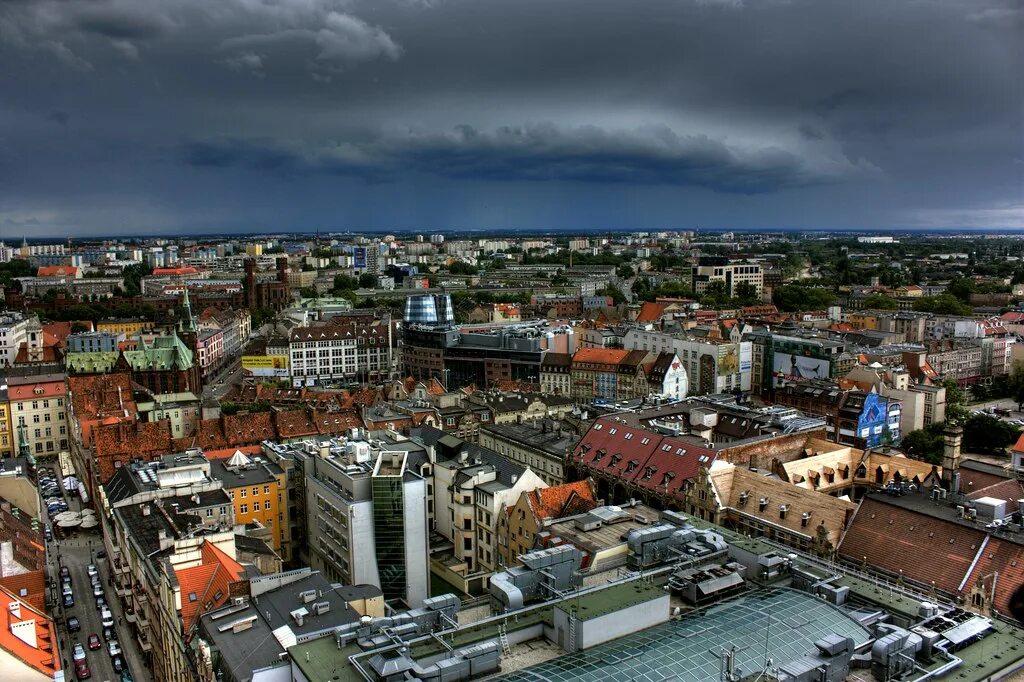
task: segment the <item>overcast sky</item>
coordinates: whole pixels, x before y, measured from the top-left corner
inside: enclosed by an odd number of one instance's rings
[[[1024,227],[1024,0],[0,0],[0,237],[237,230],[506,229]]]

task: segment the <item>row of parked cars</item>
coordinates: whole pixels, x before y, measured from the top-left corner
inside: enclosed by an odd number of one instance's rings
[[[61,495],[61,485],[52,468],[44,467],[39,470],[39,475],[37,482],[41,495],[44,499],[47,510],[51,518],[62,512],[67,511],[69,507]]]
[[[102,649],[104,641],[114,669],[118,673],[125,671],[125,664],[114,626],[114,616],[105,599],[105,595],[97,565],[88,565],[88,572],[96,607],[99,612],[102,631],[102,641],[99,634],[93,632],[87,636],[87,645],[89,650]],[[73,649],[73,660],[77,679],[84,680],[91,677],[91,670],[88,665],[86,649],[80,642],[75,642]],[[72,580],[69,569],[65,565],[60,571],[65,607],[69,607],[68,600],[70,596],[70,606],[74,606]],[[81,632],[81,624],[78,617],[68,617],[67,626],[69,633]]]

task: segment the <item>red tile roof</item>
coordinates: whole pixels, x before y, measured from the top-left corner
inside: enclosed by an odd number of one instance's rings
[[[527,493],[529,505],[538,519],[545,519],[561,518],[584,513],[598,506],[595,490],[591,479],[538,489]]]
[[[991,497],[1005,501],[1007,504],[1006,509],[1008,513],[1016,510],[1018,500],[1024,498],[1024,487],[1022,487],[1021,482],[1015,479],[1005,479],[996,483],[980,488],[974,486],[968,491],[968,499],[975,500],[985,497]],[[963,481],[961,478],[961,483],[963,486]]]
[[[621,349],[597,348],[583,348],[576,351],[573,357],[573,363],[588,363],[612,365],[618,365],[625,361],[627,357],[632,351]]]
[[[274,418],[278,434],[280,438],[298,438],[318,434],[318,429],[310,414],[304,409],[282,411],[275,413]]]
[[[637,486],[662,494],[670,494],[679,498],[683,497],[682,487],[692,479],[696,478],[701,467],[710,468],[717,456],[714,451],[692,442],[670,437],[666,437],[661,439],[651,457],[646,461],[632,480]]]
[[[1024,585],[1024,546],[1001,538],[991,537],[981,553],[976,565],[964,584],[964,593],[968,593],[980,582],[985,588],[986,594],[991,595],[993,580],[995,584],[995,598],[991,605],[1001,613],[1007,615],[1019,613],[1021,596],[1016,594]],[[1015,601],[1017,610],[1011,610],[1011,605]]]
[[[0,611],[0,647],[12,657],[52,680],[61,667],[60,659],[56,654],[57,633],[53,622],[44,611],[35,608],[22,599],[14,592],[0,586],[0,599],[3,603],[3,607]],[[36,647],[31,646],[11,632],[12,626],[31,620],[35,620],[35,629]],[[8,604],[17,604],[20,611],[20,618],[13,613]],[[17,670],[4,670],[5,676],[9,678]],[[22,679],[22,675],[14,675],[14,679]]]
[[[124,464],[137,457],[147,462],[175,450],[169,421],[164,420],[156,422],[145,422],[123,421],[111,425],[102,424],[95,427],[93,434],[95,455],[99,471],[99,481],[104,484],[113,475],[118,461]]]
[[[183,631],[187,638],[193,624],[203,612],[218,608],[227,602],[230,597],[230,585],[244,578],[244,569],[239,563],[209,541],[205,541],[200,547],[202,563],[188,568],[176,570],[180,591],[181,614]]]
[[[9,385],[8,394],[10,402],[58,397],[62,397],[66,395],[66,382],[62,379],[60,380],[35,382],[18,385]]]
[[[273,440],[276,436],[271,412],[257,412],[259,413],[242,414],[223,417],[223,429],[228,445],[249,444],[257,444],[264,440]]]
[[[869,496],[863,500],[839,547],[840,555],[853,562],[866,561],[867,566],[894,575],[901,575],[926,587],[934,581],[936,588],[949,594],[956,594],[986,534],[981,530],[906,509]]]

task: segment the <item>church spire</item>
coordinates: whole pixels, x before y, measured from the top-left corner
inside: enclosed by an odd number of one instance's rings
[[[185,319],[183,320],[186,330],[190,332],[196,332],[196,326],[191,307],[188,287],[186,282],[184,289],[184,301],[183,301],[185,312]]]

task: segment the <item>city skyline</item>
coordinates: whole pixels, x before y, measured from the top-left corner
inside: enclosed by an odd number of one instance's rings
[[[151,1],[6,2],[0,10],[0,58],[4,59],[0,178],[0,238],[296,231],[574,231],[694,229],[1004,230],[1024,227],[1024,154],[1019,69],[1024,60],[1021,7],[1006,0],[919,3],[704,0],[656,0],[640,11],[623,2],[506,3],[292,0],[271,5],[231,0],[213,10],[195,0]]]

